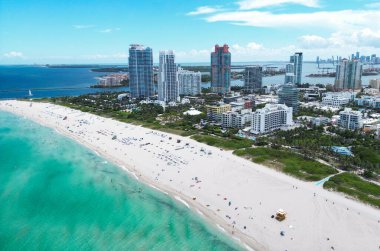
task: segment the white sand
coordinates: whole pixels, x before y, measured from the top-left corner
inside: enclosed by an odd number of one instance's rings
[[[153,188],[168,194],[193,210],[208,221],[231,235],[233,239],[241,241],[242,246],[256,250],[324,250],[352,250],[380,250],[380,210],[346,198],[340,194],[327,191],[313,183],[301,181],[276,171],[235,156],[230,152],[202,144],[188,138],[161,132],[123,123],[55,105],[35,102],[30,108],[30,102],[10,101],[1,101],[0,109],[12,112],[50,127],[78,141],[127,170],[130,176],[148,184]],[[279,222],[271,217],[280,207],[288,213],[286,221]],[[285,236],[280,236],[280,231],[285,231]],[[118,136],[116,140],[111,140],[114,135]]]

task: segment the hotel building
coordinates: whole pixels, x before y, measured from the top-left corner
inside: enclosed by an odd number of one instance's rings
[[[253,113],[252,118],[252,127],[251,132],[255,134],[262,134],[272,132],[272,131],[291,126],[294,124],[292,119],[293,113],[292,108],[282,104],[266,104],[265,108],[259,109]]]

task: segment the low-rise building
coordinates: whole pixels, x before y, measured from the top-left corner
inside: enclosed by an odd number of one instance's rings
[[[338,108],[349,103],[349,102],[353,100],[356,95],[354,92],[327,92],[329,93],[325,93],[325,95],[322,99],[322,105],[327,106]]]
[[[318,126],[325,125],[331,122],[331,118],[330,120],[329,118],[320,116],[321,117],[316,117],[311,119],[312,126],[313,125]]]
[[[380,97],[367,96],[363,96],[360,98],[355,98],[355,103],[359,106],[374,108],[380,109]]]
[[[252,117],[252,111],[249,109],[243,109],[238,112],[230,111],[226,112],[222,114],[222,127],[225,128],[237,128],[241,129],[251,125]]]
[[[239,92],[236,92],[232,91],[223,96],[223,102],[228,104],[232,102],[235,102],[242,97]]]
[[[199,111],[192,107],[187,111],[183,112],[184,115],[196,116],[201,114],[203,113]]]
[[[260,109],[253,113],[252,118],[252,127],[251,132],[255,134],[261,134],[266,133],[283,128],[289,127],[294,125],[293,118],[292,119],[293,113],[292,107],[288,107],[282,104],[266,104],[264,108]]]
[[[213,121],[220,122],[221,122],[222,118],[222,114],[226,112],[231,111],[231,106],[230,104],[226,104],[222,102],[220,102],[213,105],[207,105],[206,107],[207,115],[208,119]]]
[[[350,108],[345,108],[343,112],[342,110],[339,114],[339,120],[338,125],[341,127],[351,130],[356,130],[361,129],[363,124],[362,121],[362,113],[359,111],[355,111]]]

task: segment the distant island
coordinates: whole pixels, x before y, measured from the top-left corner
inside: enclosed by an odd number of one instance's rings
[[[124,87],[129,86],[129,80],[127,79],[125,80],[121,80],[119,84],[111,85],[97,84],[90,86],[90,88],[113,88]]]
[[[108,68],[112,68],[123,67],[125,66],[119,65],[107,65],[89,64],[46,64],[45,66],[49,68],[90,68],[95,69]]]
[[[90,70],[93,72],[128,72],[128,67],[108,67],[104,68],[94,68]]]

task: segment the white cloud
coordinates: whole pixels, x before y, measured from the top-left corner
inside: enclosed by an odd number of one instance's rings
[[[261,8],[271,6],[276,6],[286,4],[296,4],[314,8],[319,6],[318,0],[242,0],[244,1],[239,1],[238,4],[241,10],[245,10]]]
[[[192,16],[190,15],[194,15],[209,14],[214,13],[222,10],[218,7],[202,6],[200,7],[199,7],[194,11],[187,13],[187,15]]]
[[[98,32],[105,33],[110,33],[115,31],[119,31],[121,29],[119,28],[108,28],[106,29],[101,30]]]
[[[304,28],[308,28],[315,27],[333,30],[342,29],[364,27],[375,27],[380,28],[380,10],[343,10],[339,11],[332,11],[330,12],[324,11],[309,13],[281,14],[274,14],[270,12],[250,11],[243,11],[225,12],[211,15],[205,18],[209,22],[222,22],[220,21],[230,22],[237,25],[242,25],[260,27],[281,27]]]
[[[5,52],[4,57],[9,58],[24,58],[24,56],[22,52],[15,51],[11,51],[6,53]]]
[[[365,7],[375,9],[380,9],[380,2],[375,2],[367,4],[366,3]]]
[[[76,24],[78,25],[74,25],[72,26],[76,29],[87,29],[95,27],[95,25],[90,25]]]
[[[176,57],[176,61],[179,62],[204,62],[209,60],[211,51],[212,51],[212,48],[208,49],[210,50],[204,49],[199,49],[201,50],[196,49],[192,49],[188,51],[174,51]],[[158,57],[157,55],[156,59]]]
[[[82,55],[79,57],[80,59],[93,60],[98,60],[102,59],[111,60],[116,59],[114,60],[121,59],[126,59],[128,58],[128,54],[123,52],[117,52],[119,53],[109,54],[98,54]]]
[[[315,35],[307,35],[299,37],[298,40],[302,48],[310,49],[313,48],[334,48],[355,47],[367,47],[380,48],[380,30],[373,30],[369,28],[363,28],[365,29],[346,31],[340,31],[332,33],[329,37],[323,37]]]
[[[320,36],[314,35],[305,35],[300,37],[299,36],[298,40],[303,48],[323,48],[328,46],[329,44],[329,40]]]

